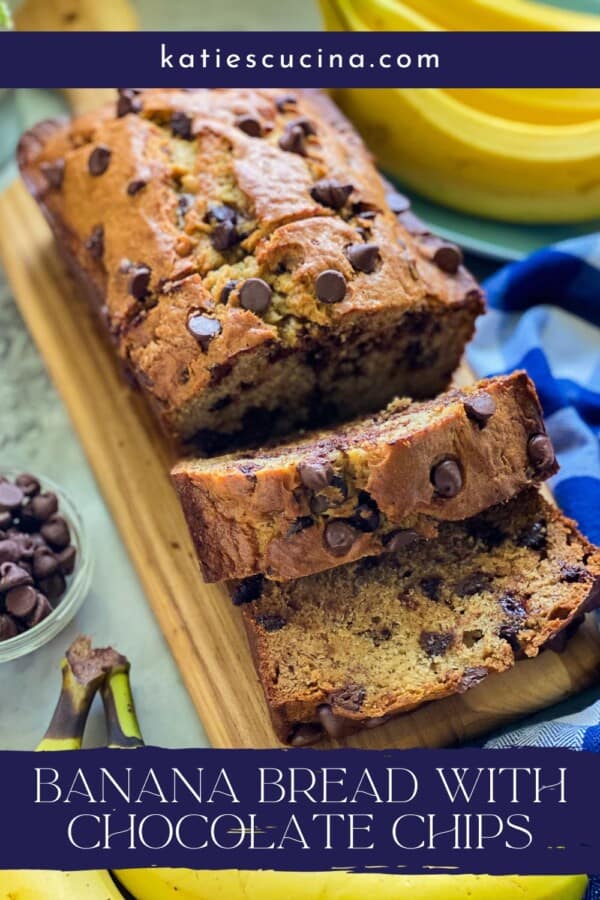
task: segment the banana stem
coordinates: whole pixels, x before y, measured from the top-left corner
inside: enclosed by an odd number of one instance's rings
[[[143,739],[135,708],[130,679],[130,664],[126,659],[123,664],[110,671],[102,685],[101,694],[104,708],[107,731],[108,747],[114,749],[134,749],[144,745]]]
[[[37,748],[38,751],[61,750],[75,750],[81,748],[85,726],[94,696],[107,676],[107,672],[123,664],[124,658],[110,648],[94,650],[88,637],[78,637],[68,650],[61,664],[62,682],[59,698],[49,726],[44,737]]]

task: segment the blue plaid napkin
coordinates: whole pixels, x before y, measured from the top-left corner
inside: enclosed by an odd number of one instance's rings
[[[506,266],[487,281],[489,311],[482,320],[468,354],[470,364],[479,377],[525,368],[536,384],[562,470],[549,483],[557,502],[566,513],[578,521],[583,532],[595,543],[600,543],[600,233],[565,242],[537,252],[522,261]],[[538,715],[519,727],[504,731],[485,742],[486,747],[535,746],[560,746],[572,749],[600,751],[600,689],[594,689],[573,701]],[[600,900],[600,875],[591,879],[586,900]]]

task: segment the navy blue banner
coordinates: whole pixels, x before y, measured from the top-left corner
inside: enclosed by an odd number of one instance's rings
[[[150,866],[231,869],[325,870],[342,867],[362,871],[374,866],[380,871],[431,872],[436,870],[496,874],[572,874],[597,870],[600,857],[600,831],[596,825],[600,801],[600,758],[594,754],[553,749],[424,751],[268,751],[166,750],[150,748],[132,751],[116,750],[0,754],[0,868],[73,869],[126,868]]]
[[[129,85],[140,87],[265,87],[600,87],[600,33],[518,32],[407,32],[322,33],[316,32],[263,32],[6,33],[0,33],[0,87],[109,87]]]

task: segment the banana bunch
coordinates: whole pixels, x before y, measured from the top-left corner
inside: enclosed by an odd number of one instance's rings
[[[590,221],[600,217],[600,91],[595,89],[403,89],[343,89],[336,94],[339,102],[373,148],[383,169],[425,196],[466,213],[519,223],[560,223]],[[452,4],[433,0],[320,0],[326,26],[332,30],[369,31],[433,31],[447,28],[509,30],[600,30],[600,16],[586,16],[518,0],[458,0]]]
[[[0,900],[124,900],[120,886],[137,900],[289,900],[363,900],[366,896],[382,900],[460,900],[467,896],[475,900],[493,900],[498,897],[508,900],[581,900],[587,884],[586,876],[542,876],[426,875],[418,876],[373,874],[359,875],[345,872],[291,873],[269,871],[153,869],[72,872],[52,871],[0,871]],[[88,638],[77,638],[62,663],[62,687],[55,713],[38,750],[73,750],[81,747],[84,728],[93,698],[100,690],[105,712],[108,746],[117,749],[133,749],[143,745],[131,690],[128,661],[111,649],[93,650]]]

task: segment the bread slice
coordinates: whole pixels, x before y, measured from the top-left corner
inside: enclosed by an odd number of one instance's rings
[[[338,739],[355,730],[372,727],[424,703],[471,688],[492,673],[508,670],[520,657],[534,657],[547,644],[556,648],[600,599],[600,553],[579,534],[575,525],[531,488],[511,501],[461,523],[441,523],[438,537],[377,558],[373,557],[285,584],[254,577],[232,588],[234,602],[243,603],[244,621],[277,736],[282,742],[297,745],[311,743],[326,734]]]
[[[486,380],[424,402],[396,401],[383,412],[339,429],[319,432],[298,441],[255,452],[207,460],[186,460],[174,467],[173,476],[207,582],[264,573],[275,581],[300,577],[410,543],[420,535],[434,537],[440,520],[462,520],[513,496],[528,485],[549,477],[557,468],[552,447],[546,434],[535,387],[524,372]]]
[[[118,357],[145,394],[167,433],[179,441],[198,440],[205,447],[291,430],[300,423],[328,422],[381,408],[396,395],[433,396],[446,388],[483,309],[482,291],[463,266],[459,248],[435,237],[408,212],[408,201],[393,194],[391,206],[381,179],[359,135],[325,95],[310,91],[238,89],[122,90],[113,104],[69,123],[47,120],[23,135],[17,155],[24,180],[47,218],[63,256],[112,338]]]

